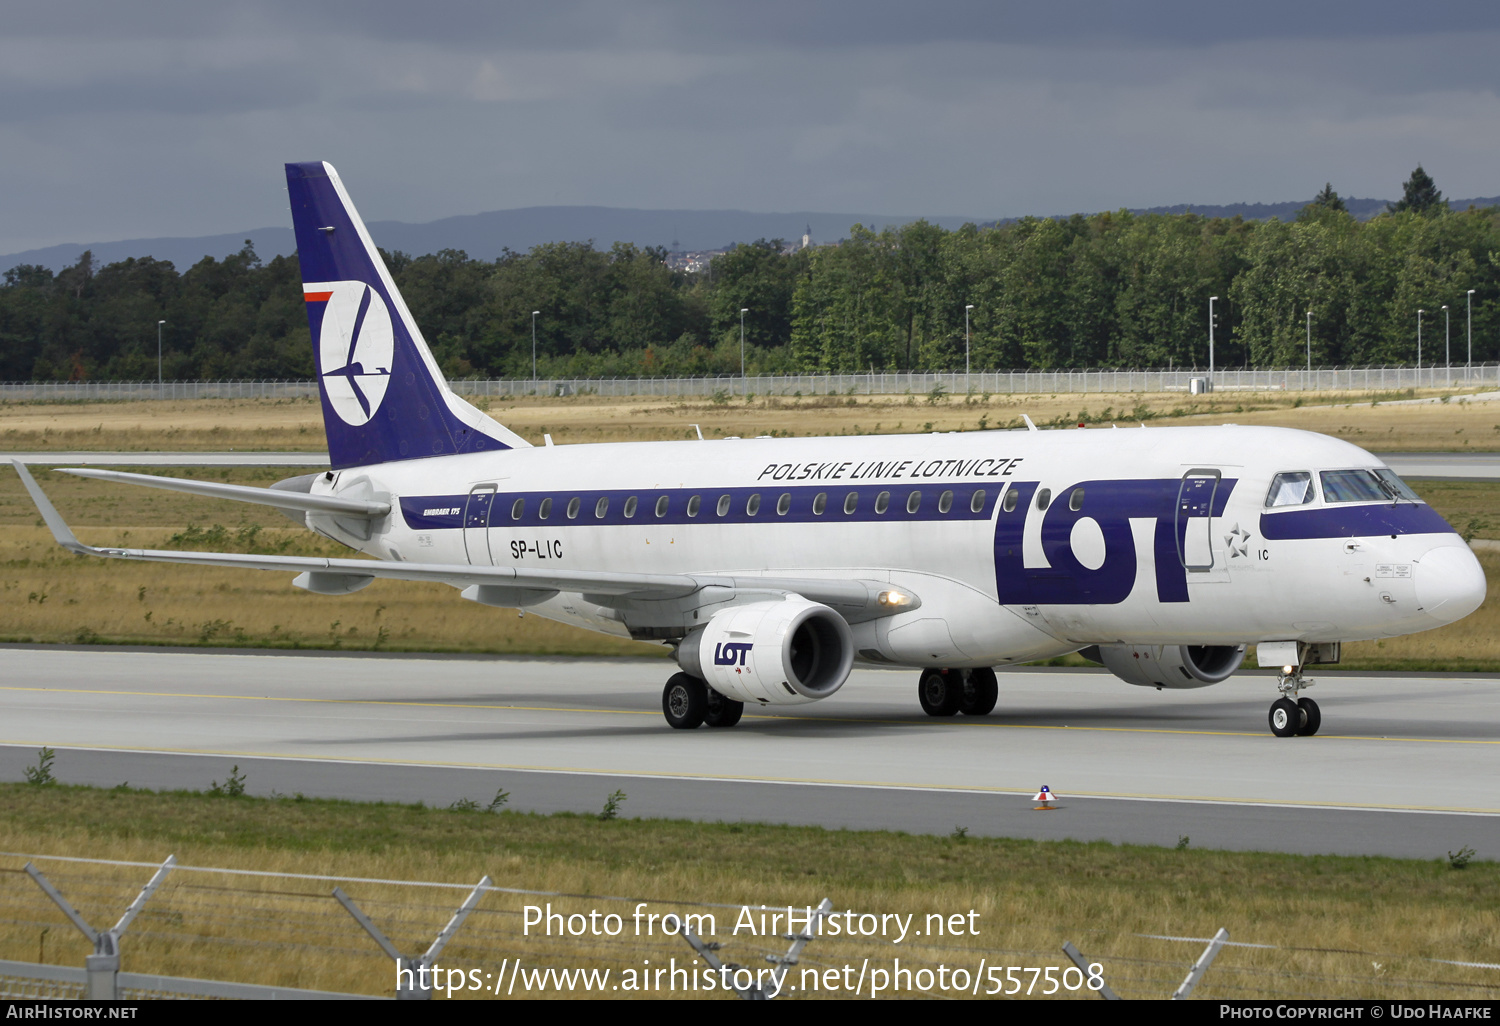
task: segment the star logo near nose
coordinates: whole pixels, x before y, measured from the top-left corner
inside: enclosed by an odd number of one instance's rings
[[[1237,522],[1230,532],[1224,536],[1225,544],[1229,552],[1230,558],[1234,558],[1242,556],[1248,557],[1248,541],[1252,536],[1249,532],[1242,529]]]

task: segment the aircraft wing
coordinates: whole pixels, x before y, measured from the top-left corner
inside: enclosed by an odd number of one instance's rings
[[[350,591],[374,578],[439,582],[466,589],[476,586],[495,588],[490,605],[521,606],[544,600],[559,592],[579,593],[602,606],[621,601],[636,603],[681,599],[710,588],[744,592],[787,592],[829,605],[854,621],[898,613],[920,605],[915,595],[876,581],[697,574],[643,574],[384,561],[380,560],[97,547],[80,542],[22,463],[12,463],[58,543],[75,553],[108,558],[247,569],[276,570],[317,576],[325,586],[311,590]],[[348,587],[332,587],[341,578]]]
[[[306,512],[326,513],[365,518],[380,518],[390,514],[390,503],[310,494],[304,492],[165,477],[111,470],[76,468],[57,468],[60,472],[82,477],[156,488]]]

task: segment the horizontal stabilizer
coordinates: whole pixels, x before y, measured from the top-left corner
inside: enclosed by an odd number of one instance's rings
[[[135,473],[87,468],[59,468],[60,472],[88,478],[176,491],[208,497],[265,505],[290,510],[374,519],[387,516],[391,509],[390,503],[310,494],[285,490],[162,477]]]

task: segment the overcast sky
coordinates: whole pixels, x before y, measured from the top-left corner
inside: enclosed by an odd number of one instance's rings
[[[535,205],[854,211],[987,218],[1186,203],[1273,202],[1309,197],[1328,180],[1343,195],[1391,197],[1419,161],[1449,198],[1499,195],[1500,6],[1492,2],[1261,0],[1255,3],[950,0],[734,0],[725,3],[622,0],[519,2],[92,0],[11,3],[0,6],[0,166],[4,182],[0,253],[66,242],[209,234],[288,223],[282,163],[323,158],[335,164],[367,220],[425,221],[456,214]]]

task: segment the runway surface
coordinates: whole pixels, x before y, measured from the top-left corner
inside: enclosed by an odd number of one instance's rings
[[[54,772],[63,782],[203,789],[238,764],[253,794],[279,793],[448,804],[465,797],[484,803],[502,786],[518,810],[594,812],[615,788],[627,792],[624,815],[778,822],[947,834],[959,825],[975,834],[1173,845],[1186,834],[1194,847],[1433,857],[1468,844],[1484,858],[1500,856],[1500,681],[1492,676],[1401,677],[1324,673],[1310,693],[1323,706],[1323,733],[1313,738],[1276,739],[1265,724],[1274,691],[1270,677],[1245,673],[1216,688],[1170,693],[1132,687],[1101,671],[1003,671],[999,706],[989,717],[936,720],[920,714],[913,671],[858,670],[834,698],[809,706],[751,712],[732,730],[672,731],[660,716],[660,687],[672,668],[668,662],[323,655],[0,646],[0,779],[18,780],[43,744],[58,750]],[[1064,798],[1057,812],[1033,812],[1030,796],[1044,783]]]
[[[1391,469],[1404,478],[1421,479],[1475,480],[1500,480],[1500,453],[1429,453],[1414,452],[1379,454]]]

